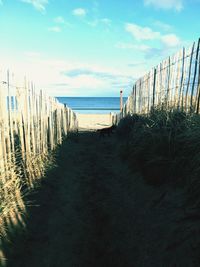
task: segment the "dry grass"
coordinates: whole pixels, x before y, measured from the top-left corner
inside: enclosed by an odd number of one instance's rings
[[[197,181],[200,174],[200,149],[200,116],[195,114],[189,114],[176,110],[166,111],[162,108],[160,109],[152,110],[149,115],[140,116],[136,115],[127,117],[120,122],[118,128],[118,137],[122,140],[121,153],[122,156],[127,159],[130,165],[135,168],[139,167],[143,174],[147,182],[156,185],[167,183],[172,183],[179,184],[183,186],[188,186],[189,189],[194,188],[194,182],[196,183],[195,188],[198,184]]]
[[[25,229],[26,225],[25,220],[27,207],[33,204],[27,201],[27,196],[34,190],[38,187],[42,179],[49,170],[55,166],[54,162],[54,152],[47,155],[42,155],[37,157],[33,157],[28,161],[24,164],[21,160],[21,156],[18,151],[18,157],[16,162],[7,164],[9,171],[7,169],[6,176],[5,173],[1,173],[1,177],[4,177],[0,181],[0,241],[0,266],[6,266],[6,262],[3,249],[5,243],[9,242],[10,235],[12,236],[19,229]]]

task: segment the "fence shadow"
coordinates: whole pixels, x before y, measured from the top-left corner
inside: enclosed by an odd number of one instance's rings
[[[23,267],[27,266],[31,267],[50,266],[100,266],[106,262],[110,262],[110,266],[114,266],[111,262],[113,255],[118,258],[116,252],[110,253],[105,245],[109,239],[112,232],[108,214],[103,206],[108,200],[109,196],[106,187],[105,179],[109,175],[111,179],[115,179],[107,168],[107,164],[108,157],[112,157],[113,141],[112,136],[106,136],[100,139],[98,132],[82,132],[78,134],[69,134],[67,138],[64,142],[58,149],[55,155],[55,161],[53,167],[47,173],[35,189],[25,198],[24,202],[26,206],[26,213],[24,217],[25,225],[11,225],[7,241],[3,245],[4,252],[6,260],[6,267],[18,266]],[[117,265],[116,260],[113,258],[116,267]],[[101,253],[106,254],[101,257]]]
[[[40,179],[34,186],[34,187],[21,197],[19,197],[18,202],[15,200],[17,209],[13,210],[12,216],[6,219],[4,223],[6,232],[4,236],[1,237],[1,249],[0,255],[1,257],[0,266],[4,267],[15,266],[39,266],[38,263],[29,263],[29,258],[33,252],[39,250],[44,246],[48,246],[48,236],[54,235],[56,233],[47,233],[46,229],[52,216],[55,224],[61,223],[63,217],[58,214],[55,215],[56,211],[62,203],[59,203],[61,186],[62,188],[63,176],[66,171],[65,163],[69,161],[70,152],[74,147],[79,145],[80,138],[85,140],[90,143],[91,137],[96,139],[96,132],[87,132],[75,133],[68,133],[67,139],[65,139],[62,145],[59,145],[54,153],[53,159],[45,172],[45,176]],[[73,172],[68,174],[73,176]],[[44,262],[40,264],[43,266]]]

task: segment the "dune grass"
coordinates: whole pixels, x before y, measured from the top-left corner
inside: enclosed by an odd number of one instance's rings
[[[37,156],[37,158],[33,157],[25,163],[29,165],[24,166],[24,165],[21,159],[21,152],[20,150],[16,152],[17,158],[16,156],[15,161],[8,162],[8,167],[7,176],[3,179],[1,179],[0,188],[0,266],[6,266],[7,261],[4,252],[10,245],[10,240],[17,235],[26,229],[26,225],[27,209],[29,205],[32,205],[29,200],[29,196],[41,183],[42,179],[49,170],[54,167],[54,153],[53,152],[48,155]]]
[[[117,132],[122,144],[121,147],[121,156],[126,159],[131,167],[135,169],[139,168],[147,182],[154,185],[160,185],[164,183],[170,183],[182,186],[187,186],[191,196],[197,191],[199,195],[200,184],[198,178],[200,174],[200,116],[196,114],[187,114],[178,110],[165,111],[164,109],[160,108],[151,111],[150,115],[135,115],[126,117],[120,121]]]

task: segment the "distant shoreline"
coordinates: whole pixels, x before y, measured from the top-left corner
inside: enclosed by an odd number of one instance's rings
[[[85,114],[87,113],[92,114],[96,113],[101,114],[108,114],[112,112],[116,113],[120,112],[120,97],[57,97],[57,100],[61,103],[66,105],[71,108],[74,112],[79,113]],[[123,100],[125,104],[126,98],[124,96]]]
[[[120,96],[118,97],[117,96],[113,97],[109,96],[111,97],[107,96],[109,97],[106,96],[102,96],[100,97],[96,96],[98,97],[94,96],[88,96],[90,97],[86,96],[54,96],[55,98],[120,98]],[[123,96],[123,98],[128,98],[128,96]]]

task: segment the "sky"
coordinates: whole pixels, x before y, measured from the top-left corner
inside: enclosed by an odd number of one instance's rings
[[[45,90],[49,95],[56,96],[119,96],[119,91],[123,89],[125,97],[130,93],[135,81],[164,59],[184,46],[189,46],[199,38],[200,21],[199,17],[200,7],[200,0],[89,0],[0,0],[0,81],[4,80],[4,70],[9,69],[12,74],[13,82],[18,84],[24,80],[24,76],[29,80],[34,82],[37,88]]]

